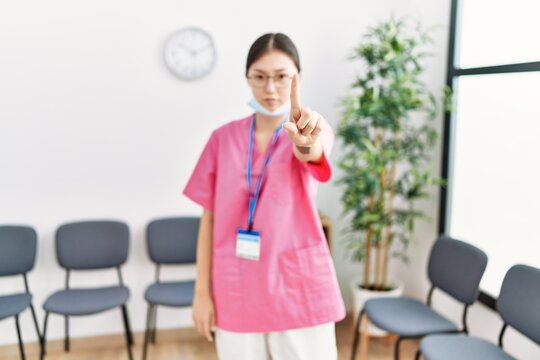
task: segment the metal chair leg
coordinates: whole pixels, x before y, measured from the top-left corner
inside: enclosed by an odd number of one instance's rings
[[[394,360],[399,360],[400,348],[400,344],[403,339],[401,336],[399,336],[395,344],[394,351]]]
[[[354,360],[356,357],[357,350],[360,336],[360,332],[359,334],[361,320],[364,314],[364,310],[362,309],[359,313],[356,323],[356,325],[353,339],[352,351],[350,360]]]
[[[124,304],[122,307],[122,311],[124,322],[125,327],[127,330],[128,339],[130,346],[133,346],[134,345],[134,341],[133,334],[131,330],[131,329],[127,308]]]
[[[152,307],[154,308],[153,310],[152,323],[152,327],[151,340],[154,345],[156,342],[157,321],[157,305]]]
[[[67,353],[68,352],[70,351],[70,347],[69,328],[69,317],[67,316],[65,316],[65,334],[64,349]]]
[[[15,317],[16,328],[18,337],[19,347],[21,358],[23,360],[27,359],[26,358],[25,355],[24,346],[21,335],[20,328],[19,320],[19,316],[18,313]]]
[[[144,339],[143,352],[143,360],[146,360],[147,357],[148,345],[150,338],[150,329],[152,318],[153,306],[149,304],[148,306],[147,313],[146,326]]]
[[[123,319],[125,329],[125,333],[126,343],[128,354],[129,360],[133,360],[132,350],[131,346],[132,348],[133,341],[128,317],[127,310],[124,305],[121,306]]]
[[[36,315],[35,310],[32,304],[30,304],[30,307],[36,331],[39,340],[40,346],[40,350],[43,345],[41,333],[40,332],[38,323]]]
[[[46,353],[46,337],[47,325],[49,313],[47,311],[45,314],[44,325],[42,335],[42,343],[40,355],[40,360],[43,360]]]

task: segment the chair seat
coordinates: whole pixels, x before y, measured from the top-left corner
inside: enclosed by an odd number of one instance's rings
[[[451,332],[458,331],[457,326],[439,314],[423,303],[415,299],[404,297],[398,298],[376,298],[367,301],[364,308],[368,316],[370,321],[380,328],[395,334],[403,336],[421,336],[432,333]]]
[[[16,294],[10,295],[0,296],[0,320],[9,317],[14,316],[18,314],[24,310],[30,305],[32,298],[31,294],[25,293],[20,294]]]
[[[58,291],[51,295],[46,301],[43,307],[46,311],[58,314],[74,316],[81,315],[89,315],[105,311],[125,304],[129,298],[129,289],[124,286],[115,286],[111,287],[86,289],[70,289]]]
[[[514,359],[496,345],[483,339],[464,335],[432,335],[425,338],[421,341],[420,347],[423,357],[427,360],[452,360],[456,359],[463,360],[512,360]]]
[[[195,284],[194,281],[186,281],[182,282],[165,282],[155,283],[149,286],[145,294],[145,299],[150,303],[156,305],[161,305],[175,307],[191,306],[192,304],[194,293],[194,288]]]

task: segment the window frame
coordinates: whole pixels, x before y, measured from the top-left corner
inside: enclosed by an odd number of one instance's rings
[[[519,63],[503,64],[491,66],[464,68],[457,67],[457,49],[459,49],[459,38],[461,27],[461,5],[464,0],[451,0],[447,65],[446,84],[452,91],[453,97],[453,104],[456,108],[456,85],[459,78],[463,76],[497,74],[516,73],[535,72],[540,71],[540,61]],[[448,234],[448,230],[450,211],[450,200],[451,190],[449,190],[452,172],[452,163],[454,136],[453,131],[455,124],[455,112],[445,112],[443,125],[442,148],[442,157],[441,176],[448,180],[447,185],[440,187],[440,196],[438,222],[438,233],[443,234]],[[480,289],[480,293],[478,301],[490,308],[496,311],[496,298]]]

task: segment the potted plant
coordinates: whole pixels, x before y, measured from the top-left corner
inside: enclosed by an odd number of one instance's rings
[[[415,208],[416,201],[429,196],[427,191],[430,186],[443,184],[443,180],[435,177],[428,167],[437,136],[433,123],[443,107],[448,111],[449,91],[446,87],[439,101],[420,78],[425,68],[422,61],[429,55],[424,49],[431,41],[429,35],[420,27],[402,19],[393,18],[370,29],[352,55],[351,60],[360,60],[363,66],[351,87],[350,93],[343,99],[343,115],[336,132],[343,145],[343,154],[338,164],[342,172],[338,182],[345,188],[341,199],[344,211],[351,221],[345,231],[346,248],[353,261],[364,262],[363,276],[352,283],[355,306],[355,317],[367,298],[378,296],[400,296],[404,287],[397,281],[389,282],[388,275],[389,258],[394,255],[407,263],[407,250],[413,238],[415,223],[418,219],[427,219],[426,215]],[[369,332],[375,335],[383,335],[374,330]]]

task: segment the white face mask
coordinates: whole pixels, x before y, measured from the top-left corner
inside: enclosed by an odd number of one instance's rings
[[[263,106],[254,98],[252,98],[248,103],[248,105],[256,111],[256,112],[266,116],[273,117],[279,117],[284,115],[290,112],[290,101],[288,101],[284,104],[278,108],[273,111],[271,111],[267,109]]]

